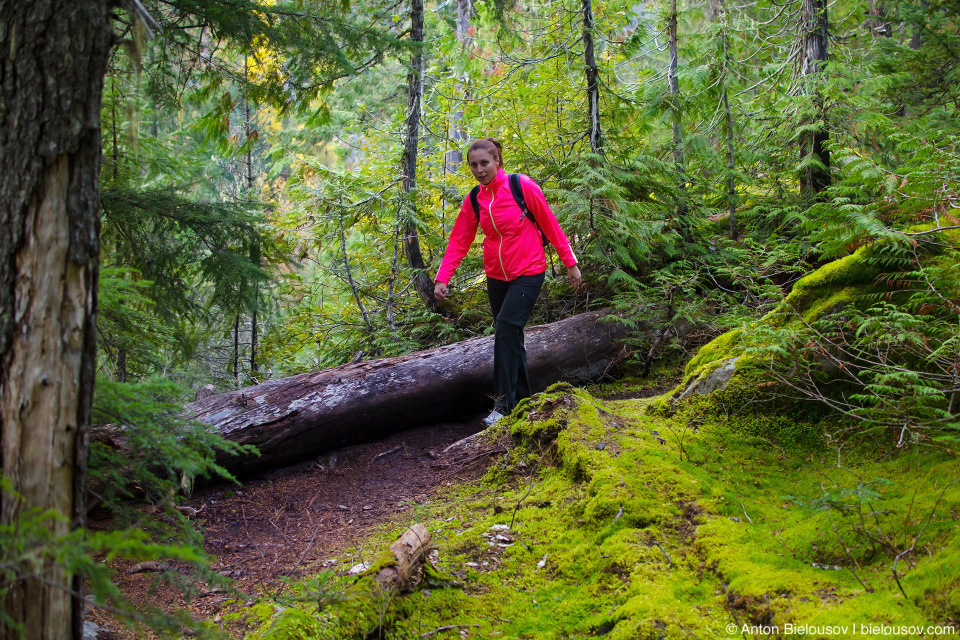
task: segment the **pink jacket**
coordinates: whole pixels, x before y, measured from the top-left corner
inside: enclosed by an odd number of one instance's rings
[[[480,207],[479,224],[484,233],[483,248],[485,274],[492,279],[508,281],[524,275],[534,275],[546,271],[546,256],[539,230],[523,213],[511,194],[507,173],[502,168],[488,185],[480,185],[478,199]],[[539,186],[528,176],[521,174],[520,180],[525,202],[564,265],[568,268],[578,264],[569,243],[547,203]],[[436,281],[447,284],[469,249],[476,235],[478,221],[468,195],[455,221]]]

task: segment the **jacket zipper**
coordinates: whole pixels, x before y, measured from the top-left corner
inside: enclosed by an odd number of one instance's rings
[[[488,208],[488,213],[490,217],[492,226],[500,238],[500,242],[498,244],[498,257],[502,271],[503,271],[505,281],[509,281],[502,258],[502,250],[503,238],[496,226],[492,212],[492,206],[494,202],[494,192],[488,188],[491,198]]]

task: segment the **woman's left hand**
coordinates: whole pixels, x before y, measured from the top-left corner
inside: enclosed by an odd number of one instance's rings
[[[572,287],[575,289],[579,288],[581,283],[582,277],[581,273],[577,265],[575,265],[568,268],[567,278],[570,285]]]

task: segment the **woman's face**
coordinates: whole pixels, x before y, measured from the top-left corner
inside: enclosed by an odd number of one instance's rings
[[[485,149],[474,149],[468,153],[468,164],[473,175],[478,182],[482,185],[487,185],[496,177],[499,166],[499,158],[491,152]]]

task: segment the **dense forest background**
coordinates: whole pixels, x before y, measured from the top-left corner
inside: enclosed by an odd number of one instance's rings
[[[804,350],[834,353],[838,344],[865,359],[857,389],[837,400],[783,368],[779,375],[801,393],[867,426],[904,425],[902,430],[956,426],[959,277],[950,233],[960,227],[960,3],[948,0],[785,0],[472,2],[252,0],[128,0],[109,4],[110,45],[102,94],[95,422],[128,424],[136,450],[151,452],[133,463],[95,445],[90,467],[94,501],[145,527],[123,504],[135,477],[138,494],[172,509],[171,491],[203,473],[222,473],[210,453],[229,444],[175,417],[177,407],[207,383],[223,391],[318,368],[401,354],[490,332],[479,247],[462,263],[447,304],[435,304],[432,281],[464,195],[473,183],[462,156],[470,139],[491,136],[503,141],[507,170],[524,172],[540,182],[581,263],[586,285],[576,292],[566,285],[554,254],[535,322],[551,321],[591,308],[613,306],[627,323],[654,322],[655,330],[637,337],[628,367],[643,373],[659,358],[687,354],[729,329],[746,326],[779,306],[800,278],[863,247],[884,246],[870,258],[887,269],[880,278],[897,293],[875,294],[836,335],[809,324],[763,335],[775,358]],[[173,510],[174,526],[141,538],[143,555],[173,553],[202,565],[199,557],[148,540],[197,540]],[[5,533],[51,544],[39,519]],[[76,556],[55,556],[74,570],[98,575],[95,562]],[[20,575],[22,558],[13,553],[8,576]],[[120,543],[107,537],[89,546],[101,550]],[[110,591],[104,573],[94,587]]]
[[[541,182],[588,275],[589,304],[617,304],[674,327],[683,319],[716,334],[771,308],[797,278],[821,263],[916,224],[949,218],[956,209],[956,5],[891,3],[677,3],[415,4],[212,3],[156,5],[154,37],[122,10],[114,22],[125,45],[113,48],[104,91],[99,356],[100,376],[130,382],[158,374],[194,387],[212,380],[222,389],[359,359],[398,354],[485,331],[481,267],[476,255],[457,274],[459,309],[436,314],[424,279],[436,273],[448,233],[471,179],[461,160],[467,141],[489,135],[504,141],[507,169],[525,172]],[[556,318],[588,303],[551,279],[540,319]]]

